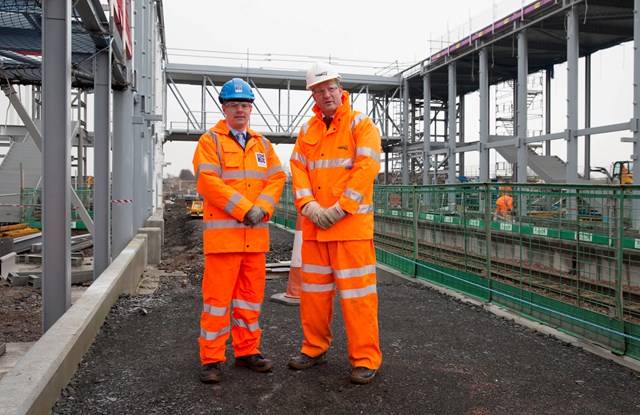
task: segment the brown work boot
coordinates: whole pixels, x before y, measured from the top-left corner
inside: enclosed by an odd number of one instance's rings
[[[273,369],[274,363],[260,354],[251,355],[236,357],[235,362],[236,367],[247,367],[252,370],[256,372],[265,372]]]
[[[304,353],[302,353],[299,355],[291,357],[288,362],[288,366],[293,369],[298,370],[302,370],[310,368],[317,365],[319,366],[327,363],[327,360],[324,359],[325,354],[324,353],[316,357],[311,357]]]
[[[200,381],[204,383],[215,383],[220,382],[222,369],[221,368],[221,362],[216,362],[203,365],[200,374]]]
[[[360,384],[366,384],[371,382],[374,378],[376,376],[377,370],[364,367],[357,367],[352,370],[350,375],[350,379],[351,383]]]

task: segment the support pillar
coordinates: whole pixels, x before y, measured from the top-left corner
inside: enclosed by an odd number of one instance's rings
[[[430,157],[431,147],[431,90],[430,75],[427,73],[423,75],[423,102],[424,100],[423,108],[423,150],[423,185],[427,185],[431,184],[431,175],[430,177],[431,163]]]
[[[457,86],[456,73],[456,62],[450,62],[448,66],[448,141],[448,172],[447,183],[456,183],[456,148],[457,126],[456,103]],[[455,195],[452,194],[451,196],[455,199]]]
[[[94,195],[94,280],[108,267],[111,261],[111,171],[110,166],[111,142],[110,125],[111,103],[111,48],[106,48],[95,57],[94,105]]]
[[[480,50],[479,55],[479,101],[480,112],[479,129],[480,152],[479,156],[480,160],[480,181],[485,183],[489,181],[490,177],[490,151],[487,145],[489,142],[489,90],[489,75],[488,52],[486,47]]]
[[[42,295],[43,299],[42,315],[43,319],[43,332],[47,331],[66,311],[71,305],[71,273],[70,190],[71,184],[69,164],[70,152],[69,128],[71,116],[70,100],[71,82],[71,22],[72,8],[70,0],[50,0],[42,3],[42,54],[43,144],[42,160],[43,184],[43,213],[42,217],[43,247]]]
[[[517,93],[516,92],[517,102],[517,113],[516,118],[517,128],[516,132],[517,146],[517,162],[516,183],[527,183],[528,156],[527,135],[527,128],[528,110],[527,106],[528,92],[528,46],[527,42],[528,38],[526,30],[521,30],[518,35],[518,54],[517,58],[518,64]]]
[[[567,115],[567,127],[566,131],[567,153],[566,182],[569,184],[576,184],[578,180],[577,170],[578,158],[578,141],[575,135],[578,125],[578,49],[579,45],[578,36],[578,10],[575,5],[569,11],[567,15]],[[569,219],[576,219],[574,217]]]

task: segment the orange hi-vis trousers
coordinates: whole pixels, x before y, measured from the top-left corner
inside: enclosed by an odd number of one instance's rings
[[[378,324],[378,301],[376,285],[376,264],[373,240],[319,242],[314,240],[304,240],[302,247],[302,276],[300,309],[304,338],[301,352],[315,358],[329,349],[332,338],[331,323],[333,314],[334,294],[338,290],[348,341],[348,354],[352,367],[360,366],[376,370],[381,366],[382,356],[379,345]]]
[[[264,294],[266,274],[265,263],[265,253],[219,253],[205,255],[205,265],[202,285],[203,309],[201,316],[201,332],[199,340],[201,364],[225,361],[225,345],[231,333],[235,357],[261,353],[257,350],[260,344],[261,332],[258,321]]]

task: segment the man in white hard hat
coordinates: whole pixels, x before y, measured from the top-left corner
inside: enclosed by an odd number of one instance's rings
[[[315,103],[313,110],[315,114],[300,130],[290,161],[296,205],[304,219],[302,225],[302,280],[300,296],[300,309],[304,338],[300,354],[292,357],[288,363],[290,369],[301,370],[326,363],[326,355],[332,339],[331,323],[335,293],[338,289],[348,340],[348,355],[352,367],[350,382],[364,385],[374,379],[382,361],[378,335],[378,300],[376,286],[376,264],[373,240],[373,183],[380,170],[381,137],[378,130],[371,120],[363,114],[350,108],[349,94],[340,85],[341,75],[330,65],[316,62],[307,73],[307,89],[311,91]]]

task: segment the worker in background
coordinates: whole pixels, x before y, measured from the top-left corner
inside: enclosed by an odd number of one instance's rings
[[[206,383],[220,381],[225,355],[225,345],[231,333],[236,366],[245,367],[257,372],[272,370],[273,362],[262,355],[259,349],[261,334],[259,319],[266,278],[266,253],[269,249],[269,231],[268,222],[278,202],[286,180],[285,173],[271,143],[263,136],[248,128],[254,97],[251,87],[243,80],[234,78],[223,85],[219,97],[225,117],[200,137],[193,159],[198,194],[204,197],[203,234],[205,262],[202,286],[203,304],[199,342],[202,367],[199,380]]]
[[[358,384],[366,384],[373,380],[381,364],[382,357],[378,337],[378,299],[376,285],[376,261],[373,240],[373,183],[380,169],[381,138],[378,130],[368,117],[351,109],[349,95],[340,84],[341,77],[332,66],[317,62],[307,71],[306,88],[310,90],[315,103],[312,111],[316,114],[300,129],[290,162],[292,174],[295,204],[304,218],[302,225],[302,280],[300,298],[300,309],[304,339],[300,354],[292,357],[288,363],[290,369],[301,370],[326,363],[326,355],[332,339],[331,324],[336,288],[339,293],[348,341],[348,354],[352,369],[349,381]]]
[[[623,164],[620,171],[621,175],[620,176],[620,183],[623,184],[633,184],[633,179],[632,175],[629,171],[629,170],[625,164]]]
[[[509,195],[508,191],[510,191],[512,187],[500,187],[499,189],[501,193],[499,197],[496,202],[496,207],[494,215],[494,220],[505,221],[510,220],[510,216],[513,210],[513,198]]]

